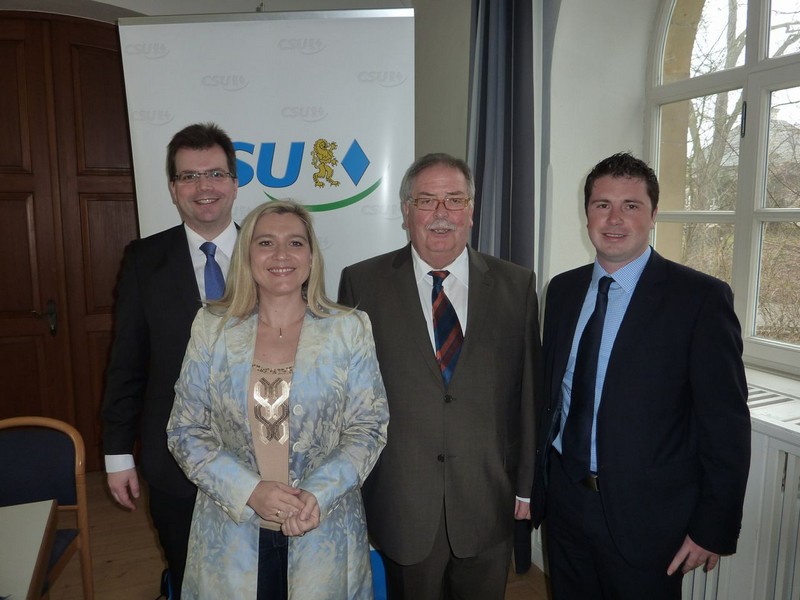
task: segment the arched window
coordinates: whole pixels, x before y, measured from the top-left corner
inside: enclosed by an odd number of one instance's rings
[[[666,0],[663,5],[653,49],[653,67],[648,90],[650,154],[662,187],[654,244],[662,255],[728,281],[734,289],[736,310],[743,325],[746,363],[800,375],[800,0]]]

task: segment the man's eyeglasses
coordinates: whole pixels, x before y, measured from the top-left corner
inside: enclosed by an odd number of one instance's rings
[[[445,197],[444,199],[421,197],[419,198],[413,198],[409,201],[419,210],[426,211],[433,211],[437,209],[442,203],[447,211],[459,211],[465,209],[471,199],[468,197]]]
[[[200,172],[196,171],[184,171],[177,174],[172,180],[182,184],[189,184],[199,182],[200,178],[204,177],[209,181],[213,183],[221,183],[229,178],[234,179],[235,177],[232,173],[216,169],[214,170],[204,171]]]

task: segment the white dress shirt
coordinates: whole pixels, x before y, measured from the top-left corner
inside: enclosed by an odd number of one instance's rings
[[[196,279],[201,298],[205,299],[205,276],[206,254],[199,248],[207,240],[201,236],[185,224],[184,224]],[[210,241],[218,247],[214,258],[219,265],[226,280],[237,236],[235,224],[231,221],[224,231],[214,239]]]
[[[435,270],[445,270],[450,273],[443,281],[444,291],[454,308],[462,330],[462,334],[466,337],[466,328],[468,308],[469,264],[468,253],[465,247],[461,254],[451,263],[442,269],[435,269],[426,263],[412,246],[412,254],[414,270],[422,309],[427,325],[433,351],[436,352],[436,346],[432,310],[432,300],[433,278],[428,273]]]

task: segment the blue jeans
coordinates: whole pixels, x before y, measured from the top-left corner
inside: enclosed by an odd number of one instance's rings
[[[288,539],[282,532],[261,528],[259,538],[258,577],[257,584],[257,600],[286,600],[288,596],[287,569],[288,557]]]

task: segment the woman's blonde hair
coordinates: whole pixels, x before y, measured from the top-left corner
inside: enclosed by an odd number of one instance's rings
[[[224,295],[219,301],[209,303],[209,308],[215,313],[224,315],[222,325],[231,318],[243,320],[250,316],[256,310],[258,303],[257,285],[253,277],[250,265],[250,250],[257,222],[263,216],[270,214],[292,214],[298,217],[305,227],[311,253],[311,264],[310,275],[302,287],[302,293],[310,311],[319,318],[352,311],[328,299],[324,290],[324,268],[323,261],[309,211],[300,204],[292,200],[277,200],[265,203],[252,210],[242,223],[234,249]]]

